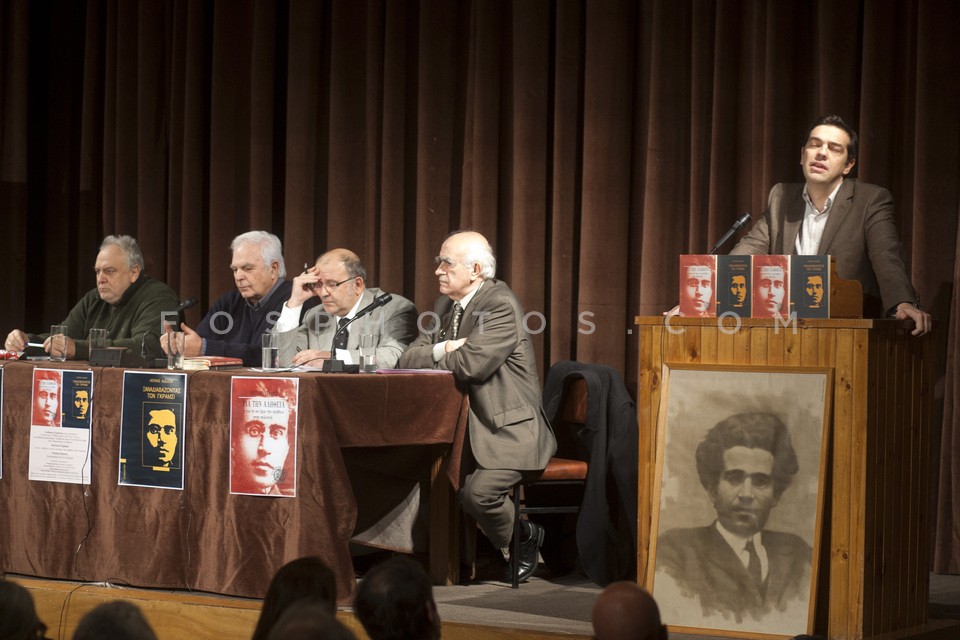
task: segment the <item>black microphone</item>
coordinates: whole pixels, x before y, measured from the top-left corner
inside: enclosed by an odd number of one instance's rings
[[[177,312],[181,312],[194,306],[200,301],[195,297],[191,297],[180,304],[177,309]]]
[[[375,297],[373,301],[365,307],[358,311],[356,315],[338,328],[333,337],[331,345],[331,358],[324,362],[322,369],[325,372],[340,372],[344,371],[344,366],[342,361],[336,358],[336,354],[334,346],[338,338],[353,322],[379,308],[392,300],[392,294],[388,293],[384,293],[379,296]]]
[[[715,254],[719,248],[731,238],[737,231],[751,220],[751,215],[745,211],[742,216],[735,221],[732,226],[717,242],[709,252],[709,256]]]
[[[192,297],[180,303],[176,311],[178,315],[178,323],[177,330],[180,330],[180,325],[185,322],[185,318],[184,311],[194,306],[198,303],[198,298]]]

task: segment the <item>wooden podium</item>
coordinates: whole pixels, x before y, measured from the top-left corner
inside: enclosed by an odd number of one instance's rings
[[[663,316],[635,318],[640,332],[637,402],[640,438],[639,477],[638,579],[642,585],[647,576],[656,453],[655,449],[663,364],[686,364],[824,367],[833,368],[832,431],[816,608],[816,632],[832,639],[858,639],[923,626],[927,622],[930,520],[930,441],[932,340],[927,336],[919,338],[910,335],[911,321],[850,319],[798,320],[789,325],[766,319],[726,319],[669,318],[670,331]]]

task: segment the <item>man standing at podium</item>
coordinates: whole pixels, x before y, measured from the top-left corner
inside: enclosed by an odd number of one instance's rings
[[[776,184],[770,192],[766,212],[732,250],[730,254],[817,254],[835,256],[839,278],[859,280],[865,295],[882,300],[882,314],[915,321],[914,336],[929,332],[933,324],[930,315],[920,309],[918,297],[908,277],[900,252],[901,246],[894,217],[893,197],[886,189],[847,178],[857,161],[858,139],[856,131],[835,114],[819,118],[809,129],[801,150],[800,162],[805,179],[805,184]]]
[[[440,294],[433,310],[439,320],[431,330],[423,332],[400,358],[400,367],[449,370],[468,390],[470,402],[468,422],[469,447],[475,464],[469,470],[459,497],[465,512],[473,517],[496,549],[506,549],[512,539],[515,511],[507,495],[525,473],[544,469],[556,449],[556,441],[541,404],[541,390],[533,348],[524,324],[524,309],[505,282],[495,279],[496,261],[489,243],[480,233],[465,231],[449,235],[435,260]],[[542,526],[524,520],[521,527],[518,581],[526,581],[536,570],[544,532]]]

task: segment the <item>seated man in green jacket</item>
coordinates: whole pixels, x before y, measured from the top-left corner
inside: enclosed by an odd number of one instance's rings
[[[139,355],[143,349],[149,357],[163,356],[159,341],[162,313],[176,313],[179,302],[177,295],[165,284],[143,274],[144,266],[143,256],[135,239],[126,235],[121,236],[111,235],[103,240],[95,264],[96,288],[86,293],[70,312],[62,324],[67,326],[65,350],[67,359],[87,360],[89,355],[87,336],[91,328],[108,329],[108,345],[129,348]],[[8,334],[4,345],[7,350],[25,351],[28,342],[43,342],[45,352],[51,352],[52,346],[49,334],[28,334],[16,328]],[[56,349],[62,349],[58,343]]]

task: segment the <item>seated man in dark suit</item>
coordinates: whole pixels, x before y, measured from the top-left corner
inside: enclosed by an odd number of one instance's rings
[[[480,234],[468,231],[451,234],[444,243],[436,260],[440,294],[433,311],[440,322],[420,335],[400,359],[401,368],[448,369],[468,391],[470,402],[468,425],[469,450],[474,462],[459,496],[465,512],[473,517],[495,548],[506,549],[512,538],[515,510],[507,494],[523,475],[544,469],[556,449],[556,441],[541,404],[541,389],[531,340],[524,324],[524,308],[505,282],[495,279],[496,260],[486,239]],[[535,572],[544,531],[540,525],[524,520],[522,526],[518,578],[522,583]]]
[[[250,231],[235,237],[231,244],[232,259],[230,266],[237,288],[221,296],[209,310],[195,330],[183,324],[184,338],[183,355],[189,357],[204,356],[223,356],[241,358],[246,366],[261,366],[261,335],[270,331],[280,316],[283,305],[290,295],[292,284],[287,278],[281,242],[276,236],[265,231]],[[316,303],[312,301],[302,306],[301,313],[308,311]],[[168,350],[167,340],[160,340],[164,351]]]
[[[800,468],[785,424],[777,416],[767,413],[747,413],[733,415],[719,423],[708,432],[696,450],[697,471],[702,485],[709,495],[716,511],[716,520],[706,527],[670,529],[659,537],[656,550],[655,593],[660,593],[661,581],[673,580],[682,596],[698,601],[704,616],[719,614],[738,623],[748,619],[760,620],[772,611],[785,611],[797,602],[808,602],[812,561],[812,547],[794,533],[765,530],[770,512]]]
[[[326,360],[334,358],[345,361],[345,350],[354,364],[360,363],[359,354],[361,335],[368,334],[374,336],[377,368],[395,369],[401,354],[416,336],[416,310],[412,302],[397,294],[391,294],[391,299],[382,306],[348,324],[363,309],[384,293],[380,288],[366,287],[366,271],[359,257],[350,250],[339,248],[328,251],[320,256],[314,265],[295,278],[288,301],[284,304],[275,328],[281,366],[300,365],[319,367]],[[319,298],[321,305],[302,315],[302,306]],[[340,332],[341,323],[347,327]]]

